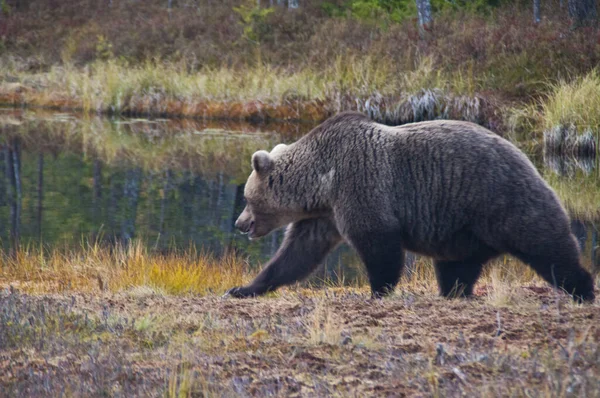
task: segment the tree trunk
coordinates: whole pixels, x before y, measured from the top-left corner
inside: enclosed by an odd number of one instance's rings
[[[117,179],[117,174],[115,173],[110,176],[109,185],[109,194],[107,210],[106,214],[107,224],[110,232],[112,236],[110,236],[111,241],[113,240],[118,241],[117,237],[118,233],[116,223],[116,215],[118,210],[118,206],[119,198],[118,193],[119,185]]]
[[[17,251],[19,247],[20,237],[20,225],[22,209],[22,196],[21,173],[21,153],[20,142],[18,138],[13,141],[13,165],[15,186],[16,198],[16,208],[15,231],[15,250]]]
[[[206,209],[207,203],[205,199],[206,191],[207,191],[205,182],[199,175],[195,175],[194,180],[194,191],[193,204],[194,210],[191,222],[192,232],[192,239],[195,245],[201,244],[203,223],[203,213]]]
[[[540,6],[541,0],[533,0],[533,14],[534,24],[539,24],[541,21],[540,10]]]
[[[10,246],[9,251],[12,256],[14,253],[14,242],[15,220],[16,211],[15,206],[14,178],[12,150],[9,143],[4,148],[5,173],[6,183],[5,181],[6,193],[6,200],[10,210],[9,217],[10,223],[9,240]]]
[[[10,204],[10,240],[11,245],[10,252],[11,256],[15,256],[18,252],[19,248],[20,234],[21,197],[22,199],[21,184],[20,161],[20,141],[16,138],[11,141],[10,148],[5,148],[6,174],[9,181],[7,187],[10,191],[8,195]]]
[[[231,227],[232,232],[229,236],[229,240],[226,251],[230,252],[233,248],[233,244],[236,232],[235,227],[235,223],[237,219],[243,210],[245,206],[244,193],[245,184],[241,184],[236,187],[235,196],[232,208]]]
[[[126,245],[131,242],[135,235],[135,223],[136,219],[140,188],[140,182],[142,173],[140,169],[136,168],[128,171],[124,183],[123,194],[126,201],[126,205],[124,210],[122,226],[122,242]]]
[[[597,11],[596,0],[569,0],[568,2],[569,16],[573,19],[572,30],[581,26],[590,25],[594,24],[597,19]]]
[[[224,190],[225,186],[223,172],[219,172],[218,179],[218,183],[216,195],[216,201],[214,209],[214,213],[213,224],[218,227],[219,226],[220,212],[224,194]]]
[[[422,38],[424,38],[427,30],[430,26],[432,22],[431,4],[430,0],[416,0],[416,4],[417,8],[419,24],[419,31]]]
[[[40,244],[42,241],[42,226],[43,204],[43,179],[44,159],[44,155],[40,153],[38,157],[38,173],[37,196],[38,201],[37,206],[37,233]]]
[[[100,219],[100,215],[102,192],[102,168],[100,160],[96,159],[93,166],[93,192],[92,203],[93,219],[96,224]]]
[[[591,243],[591,247],[592,265],[594,271],[600,271],[600,246],[598,240],[598,230],[597,226],[593,225],[592,224]]]
[[[171,182],[172,175],[171,170],[167,169],[164,177],[163,194],[161,200],[161,204],[159,220],[159,238],[160,242],[164,241],[164,236],[165,217],[167,209],[168,203],[168,198],[172,183]]]

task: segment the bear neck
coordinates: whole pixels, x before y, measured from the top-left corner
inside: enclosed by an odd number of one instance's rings
[[[283,200],[282,205],[311,217],[322,216],[331,212],[332,194],[332,184],[335,177],[335,165],[331,154],[326,154],[319,142],[312,140],[300,140],[290,146],[288,151],[281,156],[278,166],[270,175],[270,183],[278,196]]]

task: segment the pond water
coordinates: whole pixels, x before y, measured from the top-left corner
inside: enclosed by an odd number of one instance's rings
[[[149,247],[160,252],[195,247],[219,255],[231,250],[247,255],[252,263],[264,262],[276,251],[282,236],[281,230],[253,243],[235,231],[233,224],[243,208],[243,185],[250,171],[250,156],[256,149],[268,149],[280,142],[292,142],[314,126],[291,124],[253,126],[248,124],[170,120],[129,120],[94,117],[82,118],[69,114],[0,110],[0,244],[6,254],[19,245],[42,245],[47,248],[69,248],[76,250],[83,242],[93,241],[108,245],[140,240]],[[581,160],[545,157],[531,152],[532,158],[544,176],[557,191],[571,212],[573,231],[579,240],[586,262],[598,265],[600,254],[598,247],[598,230],[600,226],[600,182],[597,159]],[[331,255],[325,272],[334,274],[337,267],[353,258],[347,247]]]

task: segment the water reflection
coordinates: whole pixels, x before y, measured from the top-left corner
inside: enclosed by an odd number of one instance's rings
[[[11,252],[20,245],[43,244],[47,247],[78,247],[83,239],[91,239],[105,244],[124,243],[140,238],[146,245],[162,252],[195,246],[219,255],[233,249],[249,256],[252,263],[267,260],[278,247],[282,236],[281,231],[252,243],[234,231],[233,223],[243,208],[243,184],[250,170],[249,161],[251,153],[260,148],[269,148],[278,142],[289,142],[309,130],[312,126],[260,126],[238,125],[236,133],[218,130],[213,126],[173,122],[117,121],[97,118],[84,121],[67,115],[41,117],[13,113],[0,119],[0,238],[4,251]],[[582,212],[573,220],[573,228],[584,254],[585,261],[596,265],[600,262],[598,246],[598,213]],[[341,248],[330,257],[320,276],[334,279],[341,274],[339,266],[357,262],[348,248]],[[593,202],[600,194],[597,167],[593,165],[584,177],[591,195],[589,209],[598,211],[600,201]],[[561,177],[550,169],[544,169],[543,174],[560,190],[561,200],[568,194],[570,178]],[[350,280],[358,275],[358,270],[344,268],[344,277]],[[407,258],[412,263],[414,255]]]

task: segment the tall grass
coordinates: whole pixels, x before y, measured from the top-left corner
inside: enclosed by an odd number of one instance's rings
[[[75,108],[87,112],[136,115],[207,117],[228,118],[321,120],[333,113],[345,110],[360,110],[361,104],[376,95],[387,100],[377,103],[381,111],[393,111],[403,104],[413,108],[414,95],[421,98],[423,92],[437,92],[436,97],[443,97],[443,103],[438,108],[459,109],[457,117],[461,117],[462,102],[469,103],[479,86],[476,79],[460,71],[449,73],[436,68],[432,57],[421,57],[410,69],[403,69],[390,58],[367,55],[337,55],[332,63],[325,65],[308,65],[302,68],[292,69],[259,64],[241,69],[205,67],[192,73],[186,63],[149,61],[136,65],[114,60],[98,61],[80,68],[70,65],[51,67],[48,72],[33,74],[14,71],[10,76],[16,76],[20,83],[0,84],[0,101],[58,108]]]
[[[157,293],[176,294],[194,294],[223,293],[226,289],[243,283],[247,278],[247,266],[242,259],[232,254],[219,259],[191,248],[186,251],[164,255],[153,253],[137,241],[127,246],[103,247],[97,244],[84,245],[81,249],[73,250],[53,249],[49,252],[38,248],[23,248],[13,257],[5,257],[1,258],[0,277],[0,285],[11,285],[29,293],[49,293],[74,291],[85,292],[119,291],[130,290],[137,292],[145,290]]]
[[[572,124],[580,131],[591,129],[597,132],[600,127],[600,75],[597,69],[596,69],[585,75],[577,78],[571,81],[564,81],[551,85],[549,94],[541,103],[540,117],[542,124],[545,129],[551,129],[556,126]]]
[[[136,240],[128,245],[107,247],[91,243],[75,249],[56,249],[47,250],[31,247],[23,247],[13,256],[3,256],[0,260],[0,288],[11,286],[28,293],[37,294],[81,292],[101,293],[106,292],[127,292],[132,295],[164,294],[171,295],[199,295],[222,294],[229,288],[248,283],[259,270],[252,270],[244,259],[232,253],[219,258],[194,249],[166,254],[155,253]],[[477,285],[476,294],[485,295],[495,304],[504,305],[519,293],[521,286],[533,284],[550,287],[537,276],[531,268],[508,256],[503,256],[488,265]],[[411,294],[428,295],[438,293],[434,269],[430,261],[421,257],[411,269],[406,271],[398,287],[397,294]],[[300,288],[304,296],[336,294],[342,292],[358,293],[368,295],[368,284],[364,278],[346,284],[342,269],[337,281],[326,281],[325,287],[315,289],[308,281]],[[314,342],[328,342],[339,337],[335,316],[324,308],[315,311],[312,321],[305,324]]]

